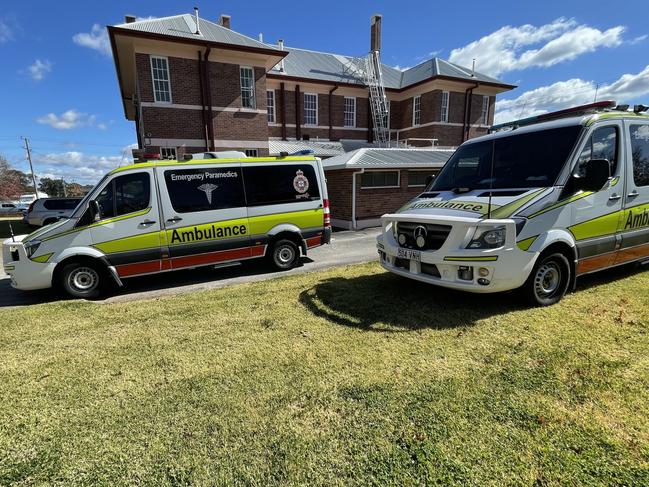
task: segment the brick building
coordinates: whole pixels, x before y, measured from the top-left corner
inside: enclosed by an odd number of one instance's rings
[[[140,21],[128,15],[124,24],[108,27],[125,116],[135,122],[139,151],[160,153],[164,157],[182,158],[184,154],[209,150],[244,150],[250,155],[269,155],[269,141],[315,141],[372,143],[373,134],[367,89],[354,67],[354,59],[347,56],[285,47],[281,43],[270,45],[232,31],[229,16],[222,16],[217,23],[199,18],[197,13]],[[485,133],[492,123],[496,95],[515,87],[495,79],[435,57],[403,72],[382,64],[383,78],[390,109],[388,119],[392,144],[456,146],[468,138]],[[372,39],[380,39],[380,16],[372,20]]]

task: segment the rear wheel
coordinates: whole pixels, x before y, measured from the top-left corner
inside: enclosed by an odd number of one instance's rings
[[[106,274],[102,268],[96,264],[85,262],[76,262],[65,265],[61,272],[61,284],[63,288],[67,293],[76,298],[95,299],[101,295],[105,287],[106,279]]]
[[[565,255],[561,253],[554,253],[540,256],[523,288],[526,297],[530,303],[536,306],[548,306],[556,303],[561,300],[568,290],[571,278],[571,267],[569,262]]]
[[[269,258],[271,265],[276,269],[282,271],[288,270],[296,266],[300,256],[298,246],[290,240],[282,239],[273,244]]]

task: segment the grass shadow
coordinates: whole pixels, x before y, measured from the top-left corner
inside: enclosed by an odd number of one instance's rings
[[[409,331],[427,328],[442,329],[471,326],[481,319],[526,308],[515,293],[481,294],[466,293],[424,284],[388,273],[383,273],[347,278],[335,278],[326,280],[300,294],[299,300],[311,313],[338,325],[356,328],[368,331]]]

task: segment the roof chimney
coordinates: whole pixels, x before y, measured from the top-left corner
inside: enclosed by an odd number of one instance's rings
[[[228,29],[231,29],[231,16],[229,15],[221,14],[218,23],[222,26]]]
[[[284,51],[284,41],[283,39],[279,39],[278,42],[278,48],[282,51]],[[279,64],[279,70],[280,72],[284,72],[284,59],[283,57]]]
[[[472,69],[471,76],[474,77],[475,77],[475,67],[476,61],[474,57],[472,64]]]
[[[195,34],[197,35],[201,35],[200,29],[199,18],[198,7],[194,7],[195,19],[196,29]]]
[[[124,19],[126,24],[133,23],[136,21],[136,16],[132,15],[125,15],[125,17]]]
[[[258,36],[258,38],[259,42],[263,43],[263,33],[260,32]]]
[[[374,14],[371,18],[371,36],[370,51],[372,52],[381,50],[381,27],[382,15],[378,14]]]

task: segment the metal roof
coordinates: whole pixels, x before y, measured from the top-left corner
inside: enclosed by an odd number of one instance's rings
[[[208,42],[223,43],[241,46],[270,50],[275,50],[282,53],[277,47],[263,43],[215,23],[201,18],[199,19],[200,35],[196,33],[196,22],[194,16],[190,14],[183,14],[174,16],[144,20],[134,22],[116,25],[117,28],[195,40],[203,40]]]
[[[341,142],[304,141],[294,141],[272,140],[269,140],[269,155],[278,155],[282,152],[294,153],[303,150],[313,150],[316,157],[331,157],[346,153]]]
[[[400,168],[440,168],[446,163],[453,153],[453,150],[418,149],[406,149],[386,148],[382,149],[372,148],[362,148],[324,160],[322,164],[325,170],[338,169],[356,169],[371,168],[375,169]]]

